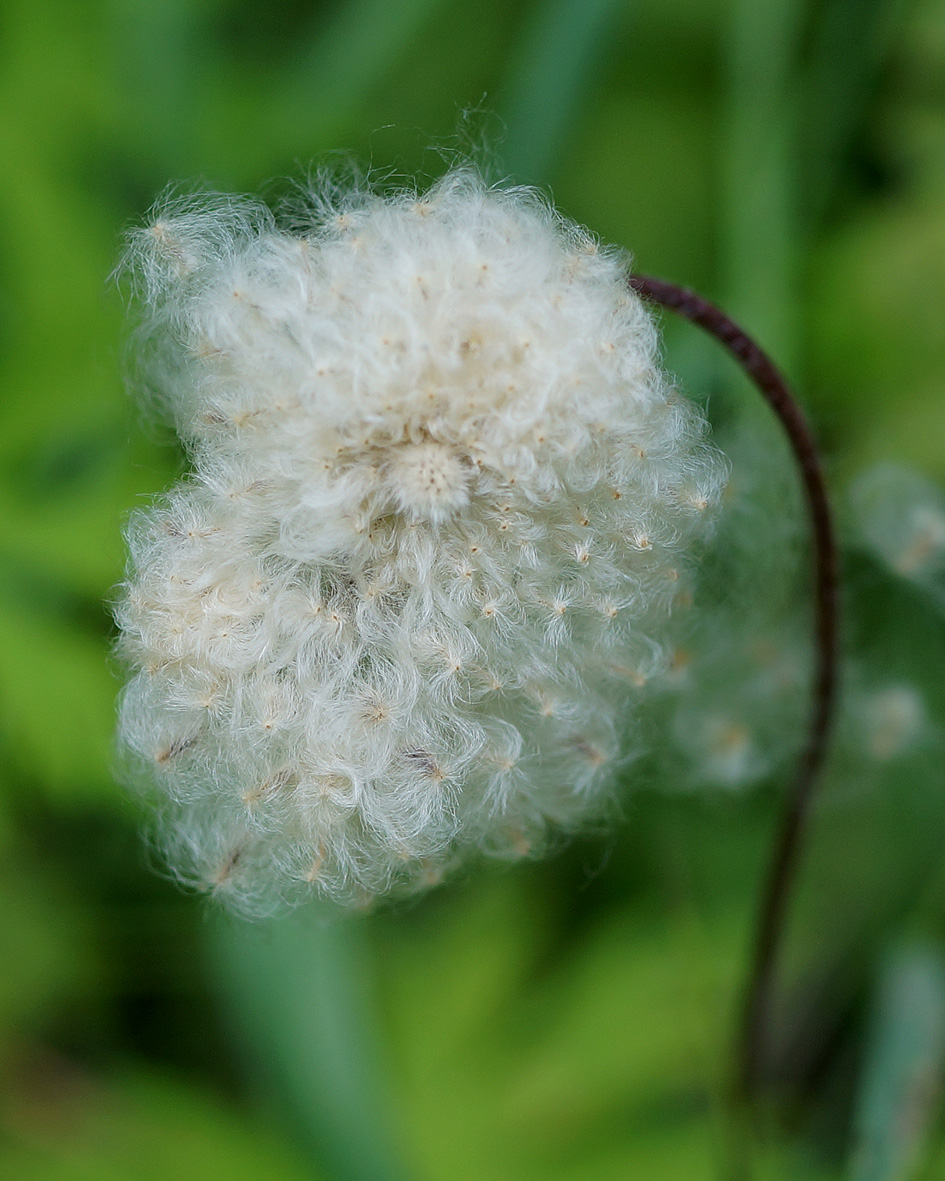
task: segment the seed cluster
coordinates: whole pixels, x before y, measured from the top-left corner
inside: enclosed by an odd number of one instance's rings
[[[632,704],[663,667],[665,621],[683,594],[688,552],[705,530],[726,474],[699,412],[671,388],[657,366],[654,322],[626,283],[625,263],[526,191],[489,189],[475,174],[460,169],[423,194],[316,193],[288,228],[249,200],[191,199],[166,209],[132,239],[129,257],[146,306],[143,339],[151,380],[191,455],[193,475],[130,521],[130,567],[118,609],[122,653],[133,672],[121,707],[120,736],[133,780],[146,783],[158,803],[170,864],[183,880],[212,889],[243,911],[261,914],[316,890],[348,903],[432,884],[465,852],[517,857],[540,850],[551,831],[572,829],[603,812],[619,761],[633,752]]]

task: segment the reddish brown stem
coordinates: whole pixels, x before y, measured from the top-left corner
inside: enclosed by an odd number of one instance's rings
[[[838,681],[839,563],[833,522],[816,441],[800,407],[773,362],[744,331],[718,308],[689,290],[649,277],[630,275],[628,284],[640,295],[677,312],[715,337],[736,359],[764,397],[785,430],[800,469],[813,534],[816,629],[816,659],[811,716],[807,739],[790,792],[786,797],[761,902],[738,1034],[735,1085],[738,1098],[750,1101],[756,1094],[771,1021],[778,958],[818,774],[823,764],[836,703]]]

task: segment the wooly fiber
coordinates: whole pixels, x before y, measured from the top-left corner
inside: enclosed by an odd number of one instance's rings
[[[604,812],[619,762],[634,754],[633,701],[665,665],[665,622],[684,593],[686,555],[706,527],[726,473],[699,411],[672,388],[658,367],[654,321],[626,283],[626,258],[606,250],[528,191],[489,188],[474,173],[460,169],[423,194],[312,191],[305,213],[286,226],[251,200],[194,197],[170,205],[131,238],[130,261],[146,309],[142,340],[152,382],[192,458],[192,475],[130,521],[130,566],[118,608],[121,652],[133,671],[121,707],[120,738],[133,779],[146,782],[158,808],[169,863],[180,879],[212,890],[246,913],[265,913],[317,891],[349,904],[432,884],[466,852],[515,857],[539,851],[553,831],[571,831]]]

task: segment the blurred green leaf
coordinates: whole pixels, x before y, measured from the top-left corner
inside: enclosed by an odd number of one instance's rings
[[[626,19],[626,0],[538,0],[526,25],[506,85],[506,97],[502,109],[508,133],[501,147],[502,159],[516,177],[527,182],[546,181],[562,151],[566,137],[573,132],[581,107],[593,97],[595,80],[615,22]]]
[[[15,846],[11,832],[0,835],[0,944],[3,948],[3,971],[0,975],[0,1095],[10,1055],[30,1033],[58,1015],[69,1000],[95,990],[97,982],[96,954],[89,916],[84,914],[62,880],[53,883],[42,862],[32,861],[29,848]]]
[[[902,1181],[911,1176],[929,1130],[934,1107],[938,1100],[942,1071],[945,1066],[945,961],[939,949],[927,943],[901,947],[887,957],[880,974],[854,1121],[855,1136],[850,1169],[850,1181]]]
[[[326,922],[311,913],[259,924],[224,919],[214,923],[212,945],[216,978],[259,1099],[294,1129],[316,1159],[339,1181],[382,1181],[402,1177],[398,1144],[389,1126],[379,1039],[371,1008],[371,962],[363,942],[363,926],[355,920]]]
[[[98,795],[115,791],[108,775],[117,683],[106,662],[103,642],[57,618],[54,612],[47,614],[0,586],[0,738],[12,765],[56,791],[92,787]]]
[[[834,431],[843,430],[846,462],[853,471],[881,459],[895,458],[914,464],[940,479],[945,475],[945,382],[945,350],[938,324],[945,291],[945,210],[938,195],[918,193],[870,211],[841,229],[823,248],[815,262],[809,320],[819,398],[827,405]],[[938,125],[934,150],[938,155],[945,146],[945,118]]]
[[[234,1181],[315,1181],[319,1176],[278,1143],[272,1133],[194,1086],[142,1072],[124,1073],[105,1083],[51,1054],[35,1065],[33,1076],[6,1108],[5,1131],[8,1148],[0,1165],[0,1176],[17,1181],[195,1181],[219,1178]]]
[[[661,1181],[709,1181],[725,1174],[725,1131],[721,1106],[731,1010],[741,966],[744,915],[723,909],[710,923],[689,910],[661,912],[648,902],[618,905],[562,939],[554,904],[530,873],[483,874],[412,912],[376,918],[374,931],[384,971],[379,981],[391,1030],[397,1102],[421,1178],[488,1181],[507,1177],[615,1181],[627,1177],[659,1177]],[[778,1148],[760,1153],[758,1177],[827,1177],[831,1172]]]
[[[812,15],[811,48],[799,81],[802,139],[798,146],[803,178],[798,197],[808,233],[817,230],[837,199],[843,186],[845,169],[856,150],[870,106],[874,103],[881,75],[899,44],[907,15],[914,4],[909,0],[823,0]]]
[[[403,0],[395,5],[383,0],[346,0],[343,4],[321,12],[311,21],[308,32],[279,70],[263,78],[221,58],[221,84],[205,103],[207,118],[202,145],[204,158],[214,162],[214,172],[232,172],[233,144],[241,144],[241,175],[260,179],[292,167],[305,169],[318,153],[347,148],[342,139],[361,113],[373,89],[396,67],[398,60],[444,0]]]
[[[795,375],[799,364],[797,322],[800,252],[798,202],[797,93],[794,83],[800,52],[805,6],[796,0],[760,4],[755,0],[734,0],[730,10],[728,34],[724,42],[727,83],[723,110],[721,236],[720,266],[722,295],[727,309],[755,335],[790,377]]]

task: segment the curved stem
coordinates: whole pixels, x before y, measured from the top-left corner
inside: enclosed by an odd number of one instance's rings
[[[773,362],[743,330],[715,306],[689,290],[649,277],[630,275],[629,286],[640,295],[679,313],[715,337],[736,359],[764,397],[785,430],[800,469],[813,534],[816,625],[816,659],[811,717],[807,740],[781,818],[759,912],[738,1033],[735,1084],[737,1098],[750,1101],[756,1091],[765,1051],[765,1039],[770,1023],[778,956],[818,774],[823,764],[836,703],[838,681],[839,563],[834,528],[816,441],[802,411]]]

